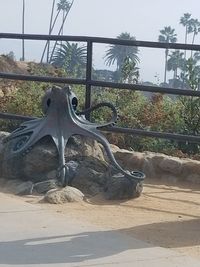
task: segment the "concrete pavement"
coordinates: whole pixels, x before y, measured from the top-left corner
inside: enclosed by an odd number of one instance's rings
[[[200,260],[192,258],[169,249],[154,247],[144,242],[122,234],[115,230],[106,230],[75,220],[68,214],[62,214],[47,210],[42,205],[30,204],[25,202],[21,199],[0,193],[0,267],[9,266],[37,266],[44,267],[48,266],[52,267],[69,266],[75,267],[82,266],[90,266],[143,267],[200,267]]]

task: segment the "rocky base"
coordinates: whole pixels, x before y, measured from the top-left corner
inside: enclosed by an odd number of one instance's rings
[[[42,140],[36,144],[30,152],[25,155],[20,155],[16,157],[11,156],[12,141],[8,143],[1,142],[8,133],[0,132],[0,186],[3,191],[9,189],[9,192],[19,195],[33,194],[45,195],[45,201],[52,203],[63,203],[70,200],[71,195],[75,196],[79,189],[80,190],[77,197],[78,201],[82,201],[83,196],[90,197],[98,194],[103,193],[106,198],[111,200],[136,198],[141,195],[143,187],[143,183],[136,183],[132,182],[123,175],[115,172],[110,167],[105,154],[103,147],[95,141],[82,137],[71,138],[67,146],[65,154],[67,165],[69,169],[69,187],[61,188],[57,175],[58,157],[56,149],[51,140],[47,138]],[[119,149],[116,145],[111,145],[113,153],[116,159],[123,168],[131,171],[136,170],[143,171],[146,175],[146,180],[153,178],[174,184],[179,181],[188,181],[192,183],[200,183],[200,162],[194,160],[171,157],[162,154],[147,152],[142,153]]]
[[[45,200],[51,203],[59,203],[67,201],[71,201],[71,196],[75,194],[76,190],[79,190],[84,193],[79,194],[78,200],[84,195],[90,197],[103,192],[107,199],[125,199],[139,197],[142,191],[142,184],[138,184],[129,180],[123,175],[117,174],[111,169],[106,157],[103,147],[93,140],[83,137],[78,137],[78,136],[71,138],[66,148],[65,154],[66,164],[68,168],[68,187],[62,188],[59,182],[57,169],[58,165],[58,156],[56,148],[50,138],[46,138],[39,141],[29,152],[24,155],[13,156],[12,149],[16,142],[16,140],[12,140],[8,142],[3,141],[8,134],[9,133],[1,133],[0,136],[1,140],[0,147],[0,173],[1,173],[0,177],[4,177],[4,187],[9,189],[13,193],[18,195],[33,194],[40,194],[45,195]]]

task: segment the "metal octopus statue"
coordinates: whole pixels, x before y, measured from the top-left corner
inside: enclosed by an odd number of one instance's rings
[[[102,134],[99,129],[106,126],[113,125],[117,118],[117,112],[114,106],[109,103],[101,103],[93,107],[78,113],[76,109],[78,102],[77,98],[68,86],[61,88],[54,86],[46,92],[42,102],[42,108],[45,115],[43,118],[38,118],[22,123],[20,127],[13,132],[8,136],[6,141],[17,139],[12,149],[12,154],[15,155],[18,153],[27,153],[37,141],[46,136],[51,136],[57,148],[59,156],[59,166],[58,170],[60,183],[64,186],[68,184],[68,167],[66,166],[64,154],[66,145],[70,137],[74,135],[81,135],[93,138],[103,145],[110,161],[113,167],[125,175],[127,178],[136,183],[143,181],[145,176],[142,172],[136,171],[130,172],[123,169],[116,161],[111,151],[109,143],[105,137]],[[103,124],[93,123],[85,119],[85,115],[102,106],[105,106],[111,108],[113,115],[110,121]]]

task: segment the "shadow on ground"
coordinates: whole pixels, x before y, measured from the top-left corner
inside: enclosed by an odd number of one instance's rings
[[[53,236],[40,238],[20,240],[5,242],[0,242],[0,264],[18,265],[29,264],[35,264],[38,266],[39,264],[72,263],[80,262],[88,260],[94,260],[105,257],[113,256],[130,249],[138,249],[148,247],[148,245],[143,242],[128,237],[124,238],[124,236],[116,230],[110,231],[83,232],[79,234],[71,235]]]

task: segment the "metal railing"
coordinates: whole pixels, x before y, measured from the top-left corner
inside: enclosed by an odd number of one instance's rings
[[[128,40],[122,40],[109,38],[78,36],[68,36],[46,35],[26,34],[4,33],[0,33],[0,39],[9,39],[32,40],[70,41],[87,43],[87,52],[86,75],[86,79],[77,79],[69,78],[28,75],[6,73],[0,72],[0,78],[16,80],[20,80],[44,82],[56,83],[73,84],[85,85],[86,89],[85,98],[85,108],[89,108],[91,105],[91,95],[92,87],[106,87],[116,89],[123,89],[138,91],[160,93],[164,93],[176,95],[193,96],[200,97],[200,91],[196,91],[185,89],[179,89],[164,87],[142,85],[138,84],[118,83],[104,81],[100,81],[92,79],[92,67],[93,45],[94,43],[101,44],[121,45],[130,46],[134,46],[150,48],[177,49],[200,51],[200,45],[175,43],[165,43],[144,41]],[[178,134],[172,133],[150,131],[139,129],[123,128],[114,126],[105,128],[105,131],[132,134],[136,135],[160,138],[194,142],[200,142],[200,136]],[[3,119],[26,120],[30,120],[32,117],[23,116],[5,113],[0,113],[0,118]]]

